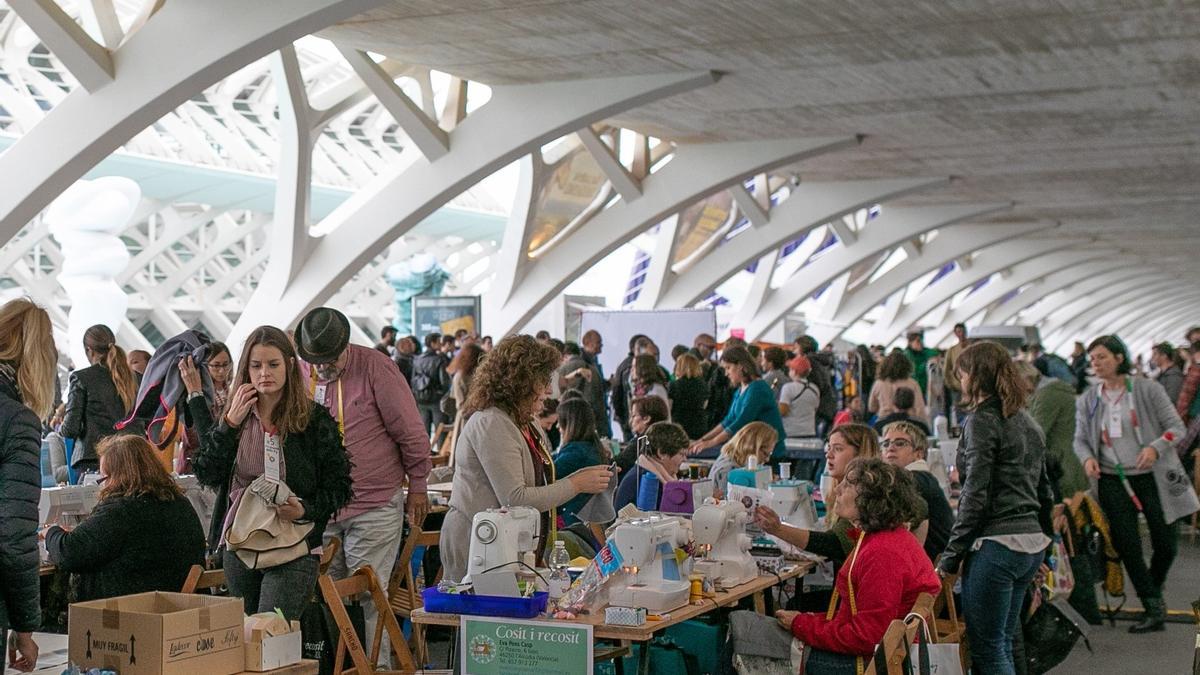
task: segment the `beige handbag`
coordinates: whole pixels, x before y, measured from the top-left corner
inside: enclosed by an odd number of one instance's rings
[[[225,534],[226,547],[235,553],[248,569],[266,569],[290,562],[308,554],[309,546],[306,539],[316,525],[312,522],[298,523],[280,519],[275,509],[263,498],[247,489],[243,493],[234,518]]]

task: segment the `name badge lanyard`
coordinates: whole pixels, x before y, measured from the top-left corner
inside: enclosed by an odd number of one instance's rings
[[[281,469],[282,461],[281,442],[276,428],[268,428],[263,424],[264,436],[264,476],[273,483],[282,483],[282,473]]]
[[[311,375],[310,390],[310,394],[314,401],[324,406],[327,384],[318,384],[316,370],[317,369],[313,368],[309,370]],[[344,438],[345,433],[343,387],[340,376],[337,381],[337,394],[338,400],[337,421],[340,435]]]
[[[1135,493],[1115,450],[1112,443],[1112,436],[1109,429],[1111,423],[1119,424],[1119,416],[1110,415],[1108,420],[1101,425],[1101,440],[1112,456],[1118,477],[1124,489],[1134,504],[1138,512],[1144,512],[1142,503]],[[1098,385],[1098,394],[1108,407],[1116,406],[1128,395],[1129,401],[1130,419],[1136,442],[1140,446],[1142,445],[1139,421],[1132,394],[1132,381],[1128,376],[1125,380],[1125,389],[1115,401],[1109,404],[1103,393],[1103,383]]]

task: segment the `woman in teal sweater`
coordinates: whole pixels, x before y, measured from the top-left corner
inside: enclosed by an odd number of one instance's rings
[[[754,359],[744,347],[737,346],[724,350],[719,362],[732,383],[737,389],[728,413],[723,421],[690,446],[688,454],[695,454],[705,449],[722,444],[750,422],[761,421],[773,427],[777,433],[777,439],[771,459],[780,459],[785,451],[785,433],[777,402],[771,387],[761,379]]]
[[[599,437],[593,413],[589,403],[581,398],[574,398],[563,401],[557,408],[558,422],[563,444],[553,458],[556,476],[567,476],[583,468],[611,462],[611,454],[607,446]],[[562,526],[569,526],[578,522],[577,513],[592,495],[581,493],[561,506],[558,511]]]

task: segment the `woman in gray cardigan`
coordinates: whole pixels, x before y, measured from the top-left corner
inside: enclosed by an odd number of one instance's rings
[[[1167,522],[1154,471],[1156,464],[1179,464],[1173,442],[1183,436],[1184,426],[1163,387],[1156,382],[1132,376],[1128,352],[1119,338],[1110,335],[1094,339],[1088,350],[1093,368],[1101,383],[1084,391],[1076,403],[1076,430],[1073,447],[1090,479],[1098,479],[1099,504],[1108,519],[1114,547],[1123,562],[1145,611],[1144,619],[1130,628],[1131,634],[1164,630],[1165,610],[1162,597],[1162,587],[1177,551],[1177,532],[1174,518]],[[1150,567],[1144,560],[1138,524],[1138,511],[1146,516],[1153,550]]]
[[[528,336],[511,336],[501,341],[481,363],[475,373],[462,414],[465,421],[454,448],[455,469],[451,498],[440,536],[440,553],[446,579],[458,581],[466,574],[474,515],[487,509],[514,506],[530,506],[542,512],[536,556],[540,562],[551,535],[555,508],[581,493],[599,493],[608,488],[612,474],[606,465],[584,468],[561,480],[556,480],[548,439],[533,417],[550,391],[550,376],[562,360],[557,350]]]

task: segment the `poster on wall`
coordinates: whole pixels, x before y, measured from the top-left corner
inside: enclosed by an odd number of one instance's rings
[[[481,303],[479,296],[416,296],[412,305],[414,334],[420,340],[432,333],[453,335],[459,330],[478,333],[480,329]]]

